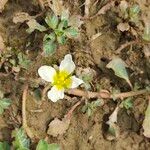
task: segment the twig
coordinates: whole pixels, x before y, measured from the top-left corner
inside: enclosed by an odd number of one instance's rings
[[[91,0],[85,0],[85,17],[89,17],[89,13],[90,9],[89,11],[90,8]]]
[[[85,97],[89,99],[94,98],[110,98],[110,93],[106,90],[102,90],[99,92],[93,92],[85,91],[77,89],[72,89],[67,91],[68,94],[82,97]]]
[[[118,54],[125,48],[134,44],[142,45],[147,44],[149,44],[150,42],[149,41],[135,40],[133,41],[131,41],[123,44],[117,49],[115,53]]]
[[[141,45],[141,42],[137,40],[133,41],[132,41],[122,44],[116,51],[117,55],[118,54],[125,48],[134,44],[140,43]]]
[[[41,9],[43,10],[45,7],[44,8],[44,4],[43,0],[37,0],[39,4]]]
[[[139,95],[146,94],[150,93],[150,91],[147,89],[142,89],[144,90],[134,91],[126,92],[112,95],[111,96],[110,98],[114,98],[119,99],[117,98],[123,99],[129,97],[138,96]]]
[[[45,99],[45,96],[47,92],[50,88],[52,86],[48,85],[44,88],[44,89],[42,93],[42,101],[46,100]]]
[[[26,85],[23,91],[22,102],[22,121],[23,127],[27,134],[31,139],[35,137],[34,136],[32,132],[28,126],[27,124],[26,111],[26,102],[28,89],[28,85]]]
[[[80,105],[82,101],[78,101],[75,105],[73,105],[71,109],[69,111],[65,116],[65,118],[70,120],[73,112],[77,107],[78,106]]]
[[[68,91],[67,92],[67,93],[73,95],[83,97],[85,97],[89,99],[93,98],[97,98],[110,99],[114,99],[112,98],[120,99],[118,98],[123,99],[129,97],[135,96],[143,94],[147,94],[150,93],[150,91],[147,89],[145,89],[137,91],[133,91],[127,92],[116,94],[111,94],[107,91],[106,90],[102,90],[99,92],[94,92],[84,91],[77,89],[72,89]]]
[[[86,18],[86,17],[82,19],[91,19],[89,20],[93,19],[98,16],[102,14],[105,14],[107,10],[108,10],[112,7],[114,6],[115,2],[116,1],[111,1],[109,2],[104,6],[94,15],[90,17]]]

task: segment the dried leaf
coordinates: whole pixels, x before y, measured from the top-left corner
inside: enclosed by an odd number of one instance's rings
[[[28,13],[22,12],[18,12],[14,15],[13,20],[13,21],[15,24],[19,23],[23,23],[23,22],[31,20],[32,18]]]
[[[77,15],[73,15],[71,16],[70,16],[69,20],[68,25],[78,29],[84,22],[81,20],[81,16]]]
[[[128,31],[130,27],[128,23],[120,23],[117,25],[117,29],[123,32],[126,31]]]
[[[125,67],[126,67],[126,65],[124,61],[122,59],[118,58],[113,58],[115,59],[111,59],[113,60],[109,62],[106,67],[109,68],[111,68],[115,73],[115,75],[126,80],[126,81],[130,86],[131,88],[132,86],[132,85],[129,79],[128,74]]]
[[[0,13],[3,11],[4,7],[6,4],[8,0],[0,0]]]
[[[109,125],[116,123],[117,123],[117,116],[119,109],[118,105],[110,116],[108,121],[107,122],[108,126]]]
[[[54,137],[58,137],[56,136],[61,135],[65,133],[68,128],[70,124],[70,120],[69,120],[65,118],[62,119],[62,121],[57,118],[55,118],[49,125],[49,130],[48,128],[47,134],[52,135]]]
[[[65,11],[65,9],[62,3],[62,0],[48,0],[48,4],[49,6],[53,11],[56,16],[58,16],[59,15],[60,17],[63,11],[64,9]]]
[[[35,30],[39,30],[41,32],[46,31],[46,28],[38,23],[35,19],[32,19],[28,21],[27,24],[29,27],[30,28],[26,30],[28,31],[26,32],[31,33]]]
[[[110,140],[110,141],[115,139],[119,137],[120,131],[118,125],[116,124],[117,122],[117,117],[119,109],[118,105],[110,116],[108,121],[106,122],[109,126],[108,130],[106,135],[105,135],[108,140]]]
[[[144,131],[144,133],[143,131],[144,136],[150,138],[150,96],[149,98],[149,103],[147,109],[145,113],[145,118],[143,122],[143,126],[142,124]]]

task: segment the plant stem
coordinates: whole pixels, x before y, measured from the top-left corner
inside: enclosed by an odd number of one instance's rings
[[[150,91],[146,89],[141,90],[137,91],[123,92],[125,93],[113,94],[110,93],[106,90],[102,90],[99,92],[93,92],[85,91],[77,89],[72,89],[67,91],[68,94],[82,97],[85,97],[89,99],[92,98],[96,98],[111,99],[115,98],[118,99],[118,98],[123,99],[129,97],[135,96],[143,94],[147,94],[150,93]]]
[[[26,111],[26,102],[28,90],[28,85],[26,85],[23,91],[22,102],[22,123],[23,127],[27,134],[31,139],[35,137],[34,136],[31,130],[30,129],[27,124]]]

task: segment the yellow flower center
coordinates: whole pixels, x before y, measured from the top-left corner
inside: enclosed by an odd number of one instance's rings
[[[58,90],[62,90],[63,88],[66,89],[70,88],[71,84],[72,84],[72,80],[68,72],[66,71],[60,71],[56,73],[53,78],[53,85],[55,85]]]

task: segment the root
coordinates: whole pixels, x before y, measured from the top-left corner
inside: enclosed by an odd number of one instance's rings
[[[31,139],[34,138],[34,135],[30,129],[27,124],[26,111],[26,102],[28,90],[28,85],[26,85],[23,91],[22,102],[22,124],[23,128],[27,134]]]

